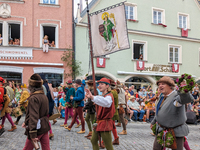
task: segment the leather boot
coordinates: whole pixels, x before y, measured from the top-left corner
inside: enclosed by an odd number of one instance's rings
[[[85,136],[86,138],[92,136],[92,132],[91,130],[87,136]]]
[[[76,125],[75,128],[79,128],[80,124],[81,126],[81,121],[78,125],[77,123],[77,127]]]
[[[16,125],[12,126],[10,130],[7,131],[11,132],[17,129]]]
[[[121,123],[119,123],[115,126],[117,127],[121,127]]]
[[[121,132],[117,134],[121,135],[127,135],[127,131],[125,130],[124,130]]]
[[[80,134],[84,134],[85,133],[85,129],[83,132],[82,130],[76,133]]]
[[[114,145],[119,145],[119,137],[115,139],[112,143]]]

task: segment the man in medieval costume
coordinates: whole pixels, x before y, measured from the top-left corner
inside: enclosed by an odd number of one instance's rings
[[[30,96],[28,99],[29,102],[28,105],[26,113],[25,121],[22,125],[23,128],[26,128],[26,130],[25,134],[27,135],[27,139],[24,147],[23,150],[33,150],[34,148],[34,144],[31,143],[37,143],[37,141],[40,141],[42,149],[45,150],[50,150],[50,148],[48,132],[50,129],[48,116],[49,114],[49,104],[48,99],[44,94],[44,92],[42,86],[43,82],[41,78],[38,74],[33,74],[28,81],[29,82],[29,86],[28,88],[30,91]]]
[[[22,111],[26,111],[28,104],[28,100],[27,100],[30,95],[28,90],[26,86],[26,84],[22,84],[21,87],[21,89],[24,91],[22,93],[19,101],[18,106]],[[22,115],[21,115],[17,117],[17,120],[13,123],[17,125],[18,125],[19,120],[21,119]]]
[[[93,150],[99,150],[98,142],[99,136],[101,136],[107,150],[113,150],[112,139],[111,132],[115,127],[114,123],[112,119],[115,113],[115,107],[113,95],[112,95],[110,87],[110,79],[104,78],[102,78],[102,79],[98,81],[99,85],[98,87],[101,92],[102,92],[102,96],[93,96],[90,91],[91,90],[86,89],[86,94],[87,98],[90,98],[97,106],[97,111],[96,109],[97,117],[97,122],[96,120],[97,125],[93,131],[92,135],[91,142],[93,146]]]
[[[0,89],[1,87],[0,92],[1,97],[0,100],[1,98],[0,103],[1,107],[3,107],[2,111],[1,112],[0,117],[2,117],[2,122],[0,126],[1,126],[2,129],[4,126],[4,125],[6,118],[7,118],[11,125],[11,129],[7,131],[11,132],[17,129],[16,124],[15,126],[10,115],[11,111],[12,111],[10,107],[9,108],[10,99],[8,95],[7,96],[7,91],[3,84],[6,82],[4,80],[1,76],[0,78]],[[3,100],[2,98],[3,95]]]
[[[188,135],[189,131],[188,127],[186,123],[186,119],[185,104],[190,103],[193,99],[192,94],[191,96],[190,92],[186,93],[181,93],[174,90],[175,84],[173,80],[169,77],[165,76],[156,82],[161,93],[157,102],[156,107],[156,114],[154,118],[151,123],[151,129],[155,123],[156,125],[156,135],[157,135],[163,131],[166,133],[167,132],[171,132],[174,138],[173,143],[171,146],[172,150],[183,150],[184,140],[184,136]],[[153,150],[160,150],[164,148],[163,145],[159,144],[156,136],[154,141]]]

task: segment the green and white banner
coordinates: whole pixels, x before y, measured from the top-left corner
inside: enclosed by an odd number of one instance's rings
[[[128,37],[127,26],[125,14],[125,8],[124,3],[120,3],[98,11],[90,14],[92,39],[93,51],[94,57],[107,55],[121,50],[129,49],[130,47]]]

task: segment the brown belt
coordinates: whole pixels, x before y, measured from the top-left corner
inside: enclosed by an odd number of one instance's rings
[[[158,123],[159,126],[164,129],[174,129],[178,127],[183,125],[183,124],[173,127],[169,128],[171,127],[168,128],[163,126]]]
[[[105,121],[112,120],[110,119],[105,119],[103,120],[99,120],[95,122],[98,123]]]

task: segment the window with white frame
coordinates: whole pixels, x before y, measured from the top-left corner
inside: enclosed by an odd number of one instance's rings
[[[44,36],[47,36],[48,37],[49,47],[56,48],[58,48],[58,26],[56,25],[47,24],[43,24],[42,26],[41,24],[41,34],[40,32],[41,38],[41,48],[42,46],[43,40]]]
[[[152,17],[152,22],[155,24],[159,24],[160,23],[165,24],[165,10],[161,9],[153,8],[153,10],[152,14],[153,12]]]
[[[147,42],[141,41],[133,41],[133,45],[132,58],[134,60],[147,60]]]
[[[8,25],[8,44],[11,45],[19,46],[20,45],[21,37],[20,38],[21,32],[20,31],[21,25],[20,24],[10,23]]]
[[[178,21],[179,19],[178,24],[179,28],[181,28],[188,29],[189,27],[189,15],[185,14],[178,14]]]
[[[137,20],[137,5],[135,4],[126,2],[125,7],[126,19],[135,20]]]
[[[58,4],[58,0],[41,0],[41,3],[46,4]]]
[[[126,4],[125,8],[126,14],[126,19],[130,19],[134,20],[135,19],[134,16],[134,6],[127,6]]]
[[[181,46],[169,46],[169,62],[172,63],[181,63]]]

